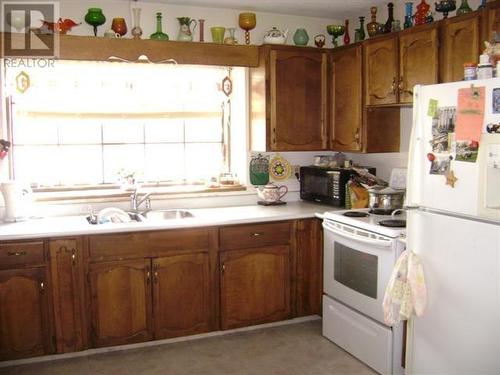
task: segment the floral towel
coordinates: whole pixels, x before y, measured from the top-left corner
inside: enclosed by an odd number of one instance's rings
[[[418,256],[409,250],[403,252],[397,261],[394,269],[386,289],[383,302],[384,316],[385,323],[391,326],[396,324],[401,321],[409,319],[412,314],[419,316],[423,314],[427,301],[427,294],[422,264]]]

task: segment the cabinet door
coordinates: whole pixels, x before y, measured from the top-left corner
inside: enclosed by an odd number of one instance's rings
[[[275,246],[251,249],[227,251],[220,254],[221,272],[221,324],[223,329],[227,329],[264,323],[286,319],[290,317],[290,251],[289,246]]]
[[[400,103],[412,103],[413,99],[413,88],[416,84],[425,85],[434,84],[438,82],[438,35],[436,26],[433,26],[417,32],[413,30],[400,36],[399,41],[399,72],[400,76],[398,81],[399,97]]]
[[[48,307],[48,292],[45,272],[45,268],[24,269],[0,271],[0,360],[14,359],[49,354],[53,352]]]
[[[121,261],[91,264],[89,278],[90,284],[92,319],[92,338],[94,346],[98,347],[133,343],[152,339],[151,320],[151,294],[150,261],[141,259],[134,261]]]
[[[365,99],[367,105],[373,105],[394,104],[398,102],[397,89],[398,66],[397,61],[397,37],[391,37],[378,40],[369,41],[364,44],[365,78]]]
[[[361,150],[362,107],[362,48],[360,44],[336,51],[334,49],[331,56],[330,72],[331,76],[331,97],[332,119],[330,137],[330,145],[333,150],[338,151],[357,151]]]
[[[316,51],[295,51],[271,50],[270,55],[270,84],[271,120],[270,149],[274,151],[296,151],[321,150],[327,148],[326,128],[327,54]]]
[[[200,252],[163,257],[153,260],[153,279],[155,339],[160,339],[206,332],[211,329],[212,316],[213,312],[212,305],[212,294],[214,287],[210,273],[210,261],[208,252]]]
[[[464,80],[464,63],[478,63],[480,35],[479,20],[479,14],[475,13],[471,15],[455,18],[451,18],[445,21],[442,33],[442,57],[440,67],[441,71],[440,74],[442,82],[451,82]]]
[[[323,241],[321,221],[318,219],[305,219],[297,221],[296,229],[296,273],[296,312],[297,316],[303,316],[315,314],[321,314],[322,308],[323,274]]]
[[[82,255],[80,241],[76,239],[66,239],[64,240],[55,240],[51,241],[49,246],[50,252],[50,263],[52,282],[52,291],[54,307],[55,327],[57,352],[62,353],[78,351],[84,348],[83,312],[84,310],[83,289],[83,278]]]
[[[492,41],[494,32],[500,33],[500,2],[496,1],[494,2],[488,3],[486,11],[485,18],[483,18],[483,24],[485,29],[484,34],[482,40]]]

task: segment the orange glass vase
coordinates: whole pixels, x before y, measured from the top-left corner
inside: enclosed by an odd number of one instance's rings
[[[117,33],[121,36],[124,36],[127,32],[127,26],[124,18],[113,18],[112,22],[111,29]]]

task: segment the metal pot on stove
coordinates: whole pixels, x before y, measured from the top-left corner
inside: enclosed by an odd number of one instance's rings
[[[405,190],[398,190],[390,188],[376,189],[368,189],[369,197],[369,208],[374,214],[389,215],[395,210],[403,208],[405,192]]]

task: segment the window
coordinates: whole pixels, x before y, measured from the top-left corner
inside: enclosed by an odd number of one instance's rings
[[[243,68],[136,63],[56,61],[54,68],[30,68],[26,70],[30,80],[30,87],[23,93],[16,91],[16,78],[21,69],[6,68],[7,94],[11,96],[12,177],[31,182],[34,187],[103,187],[118,182],[119,176],[134,174],[138,180],[148,183],[188,184],[203,183],[206,179],[224,172],[234,172],[230,136],[234,124],[231,120],[236,105],[238,111],[244,112],[244,100],[232,100],[233,96],[244,97],[246,88]],[[224,77],[236,77],[239,83],[233,85],[233,93],[227,97],[222,91]],[[239,148],[239,153],[245,153],[245,148]],[[238,121],[241,128],[245,121]]]

